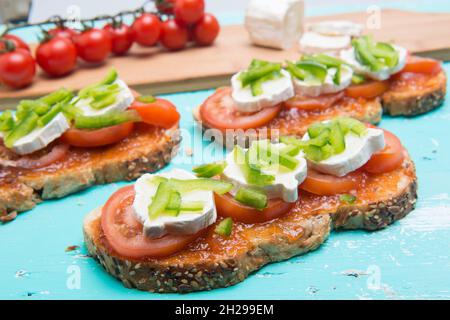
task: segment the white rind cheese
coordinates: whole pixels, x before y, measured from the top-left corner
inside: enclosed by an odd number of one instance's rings
[[[363,29],[363,25],[346,20],[328,20],[308,25],[307,30],[324,35],[337,36],[344,36],[359,37],[362,33]]]
[[[384,132],[380,129],[368,128],[366,134],[361,137],[351,133],[348,133],[345,137],[345,143],[346,147],[344,151],[325,160],[319,162],[315,162],[308,160],[308,165],[312,168],[323,173],[341,177],[363,166],[371,157],[375,152],[382,150],[385,146]],[[306,133],[302,140],[308,140],[309,136]]]
[[[354,67],[355,72],[365,75],[373,79],[382,81],[388,79],[392,75],[402,70],[406,64],[407,56],[407,50],[404,48],[399,46],[393,45],[399,56],[398,64],[393,68],[385,67],[381,70],[377,72],[371,71],[369,67],[361,64],[355,57],[355,52],[354,48],[347,49],[341,52],[341,59],[342,59]]]
[[[338,69],[332,68],[328,69],[328,73],[325,79],[324,83],[308,83],[307,81],[303,81],[293,77],[293,82],[296,95],[304,95],[308,96],[315,97],[325,94],[339,92],[348,87],[351,83],[353,71],[350,67],[343,65],[341,73],[341,80],[340,84],[335,84],[333,81],[333,77]]]
[[[114,82],[120,86],[120,90],[117,94],[116,101],[114,104],[98,110],[95,109],[90,106],[91,98],[86,99],[82,99],[77,102],[75,106],[80,109],[83,115],[89,116],[93,116],[102,115],[111,111],[122,111],[126,109],[131,105],[134,100],[133,94],[129,88],[123,80],[118,79]]]
[[[150,182],[154,174],[145,174],[137,180],[134,186],[136,194],[132,206],[135,216],[143,225],[143,232],[145,236],[151,239],[160,238],[167,234],[180,235],[194,234],[214,223],[217,219],[217,215],[212,191],[193,191],[182,195],[182,201],[205,201],[203,212],[182,212],[176,217],[162,215],[153,220],[149,220],[148,208],[157,189],[157,185]],[[196,178],[193,174],[187,171],[179,169],[175,169],[158,175],[167,178],[173,178],[187,180]]]
[[[275,180],[272,185],[265,186],[262,188],[269,199],[280,198],[287,202],[295,202],[298,198],[298,186],[305,180],[307,173],[307,163],[301,152],[295,157],[299,162],[297,168],[288,172],[263,172],[275,175]],[[239,166],[235,161],[234,156],[234,152],[230,152],[226,157],[227,165],[222,174],[223,178],[232,183],[233,183],[234,187],[230,193],[234,196],[240,187],[253,187],[248,184]],[[273,144],[273,148],[282,148],[286,146],[284,143]]]
[[[351,37],[347,35],[340,36],[330,35],[325,35],[318,33],[309,31],[304,33],[299,42],[301,52],[308,54],[327,53],[331,54],[335,54],[342,50],[351,47]]]
[[[286,70],[281,70],[282,77],[262,83],[262,87],[263,93],[257,96],[253,96],[251,90],[250,86],[243,88],[239,77],[242,72],[240,72],[234,75],[231,80],[232,88],[232,97],[235,102],[237,111],[248,113],[259,111],[265,108],[274,106],[293,97],[294,95],[294,91],[291,76]]]
[[[27,135],[19,139],[13,144],[12,148],[15,153],[22,155],[29,154],[41,149],[45,147],[53,141],[61,136],[65,131],[69,129],[70,125],[63,113],[58,113],[48,124],[41,128],[37,128]]]
[[[245,25],[250,37],[252,44],[279,49],[288,49],[294,46],[300,37],[303,28],[304,12],[304,0],[250,0],[247,6],[245,17]]]

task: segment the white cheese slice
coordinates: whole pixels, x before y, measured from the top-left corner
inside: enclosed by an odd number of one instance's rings
[[[388,79],[391,75],[396,73],[402,70],[406,64],[407,56],[407,50],[404,48],[399,46],[393,45],[394,49],[398,52],[399,56],[398,64],[394,68],[385,67],[379,71],[375,72],[371,71],[369,67],[361,64],[355,57],[355,52],[354,48],[347,49],[341,52],[341,59],[342,59],[354,67],[355,72],[365,75],[373,79],[378,80],[384,80]]]
[[[325,35],[318,33],[309,31],[304,33],[301,38],[299,43],[301,52],[308,54],[324,53],[335,54],[341,50],[351,47],[351,37],[347,35],[339,36]]]
[[[281,77],[262,83],[262,89],[263,93],[257,96],[253,96],[251,90],[250,86],[243,88],[239,77],[242,72],[240,72],[234,75],[231,80],[232,88],[232,97],[235,102],[237,111],[248,113],[259,111],[267,107],[271,107],[276,105],[293,97],[294,95],[294,90],[290,73],[284,70],[281,70]]]
[[[308,96],[315,97],[319,96],[323,94],[333,93],[341,91],[350,85],[352,79],[353,71],[350,67],[343,65],[341,72],[341,80],[340,84],[336,84],[333,82],[333,78],[338,69],[334,68],[329,68],[328,73],[325,79],[324,83],[313,83],[301,80],[293,77],[293,82],[296,95],[304,95]]]
[[[90,106],[91,98],[85,99],[81,99],[74,105],[80,109],[83,114],[87,116],[93,116],[102,115],[111,111],[122,111],[126,109],[131,105],[134,100],[133,94],[129,88],[124,81],[118,79],[114,82],[120,86],[120,90],[117,94],[115,103],[111,105],[101,109],[95,109]]]
[[[214,223],[217,219],[217,215],[212,191],[193,191],[188,193],[182,194],[182,201],[204,201],[205,204],[202,212],[181,212],[177,217],[161,215],[154,220],[150,220],[148,214],[148,208],[157,189],[157,184],[150,182],[154,174],[145,174],[137,180],[134,186],[136,194],[132,206],[135,216],[143,225],[143,231],[145,236],[151,239],[160,238],[167,234],[180,235],[194,234]],[[179,169],[175,169],[157,175],[167,178],[173,178],[186,180],[197,178],[193,174],[187,171]]]
[[[347,36],[356,37],[360,36],[363,30],[363,25],[346,20],[329,20],[310,24],[307,26],[307,30],[324,35],[339,36]]]
[[[283,169],[278,172],[262,171],[265,173],[275,175],[275,181],[270,185],[264,186],[263,189],[269,199],[280,198],[287,202],[295,202],[298,198],[298,186],[305,180],[307,173],[307,163],[301,152],[295,157],[299,162],[298,166],[292,171],[283,170]],[[226,157],[227,165],[222,174],[223,178],[234,184],[234,188],[229,192],[234,196],[240,187],[253,187],[248,184],[239,166],[235,161],[234,156],[234,152],[230,152]],[[275,143],[277,144],[272,144],[274,148],[282,148],[287,146],[282,143]]]
[[[250,37],[251,42],[256,45],[280,49],[288,49],[294,46],[300,37],[303,28],[304,14],[304,0],[250,0],[247,6],[245,17],[245,25]]]
[[[345,137],[345,143],[346,147],[344,151],[325,160],[318,162],[308,160],[309,167],[321,172],[339,177],[341,177],[363,166],[371,157],[377,151],[382,150],[385,146],[384,132],[380,129],[368,128],[366,134],[361,137],[351,133],[348,133]],[[302,140],[308,140],[309,138],[308,134],[306,133]]]
[[[60,113],[54,117],[48,124],[41,128],[37,128],[27,135],[19,139],[13,144],[12,148],[15,153],[22,155],[29,154],[41,149],[45,147],[53,141],[61,136],[65,131],[69,129],[70,125],[63,113]]]

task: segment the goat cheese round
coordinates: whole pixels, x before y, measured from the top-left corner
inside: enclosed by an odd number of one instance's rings
[[[149,218],[148,208],[157,190],[157,185],[151,181],[155,174],[145,174],[136,181],[134,188],[136,193],[132,206],[135,216],[143,225],[143,232],[145,236],[151,239],[160,238],[167,234],[180,235],[194,234],[214,223],[217,219],[217,215],[213,196],[213,192],[198,190],[181,194],[182,201],[204,201],[204,207],[202,212],[183,212],[182,210],[178,216],[161,215],[152,221]],[[196,179],[196,176],[187,171],[179,169],[175,169],[157,175],[166,178],[173,178],[185,180]]]
[[[327,159],[319,162],[308,160],[308,165],[312,168],[323,173],[330,174],[339,177],[341,177],[363,166],[371,157],[375,152],[382,150],[385,146],[384,132],[380,129],[368,128],[366,133],[362,136],[351,133],[347,133],[345,137],[345,149],[342,153],[334,155]],[[309,140],[309,136],[307,132],[302,140]]]
[[[262,89],[263,93],[253,97],[250,86],[242,87],[242,84],[239,78],[242,72],[240,72],[234,75],[231,80],[232,90],[232,97],[235,102],[237,111],[245,113],[257,112],[265,108],[274,106],[293,97],[294,95],[294,90],[290,73],[284,70],[281,70],[281,77],[270,80],[262,83]]]
[[[307,163],[301,151],[295,158],[300,162],[294,170],[290,171],[285,170],[271,171],[262,170],[264,173],[274,175],[275,179],[272,184],[262,187],[263,190],[269,199],[280,198],[287,202],[295,202],[298,198],[298,186],[305,180],[307,173]],[[234,187],[230,192],[234,197],[240,187],[252,187],[252,185],[248,184],[239,166],[235,161],[234,152],[230,152],[226,157],[227,165],[222,174],[223,178],[232,183]],[[281,149],[287,145],[280,143],[272,144],[272,146],[277,149]]]
[[[301,80],[293,77],[293,81],[295,93],[299,95],[304,95],[308,96],[315,97],[319,96],[323,94],[333,93],[341,91],[350,85],[352,80],[353,70],[349,67],[343,64],[341,72],[341,80],[340,84],[334,84],[333,78],[338,69],[334,68],[329,68],[327,71],[327,75],[323,83],[313,83],[306,81]]]
[[[347,48],[351,47],[351,37],[347,35],[326,35],[314,32],[309,31],[304,33],[300,39],[299,43],[301,52],[308,54],[324,53],[328,53],[333,54]]]
[[[382,81],[388,79],[391,75],[396,73],[402,70],[406,64],[407,56],[407,50],[404,48],[396,45],[392,45],[398,53],[398,62],[396,66],[391,68],[387,66],[376,72],[370,70],[370,67],[362,64],[356,59],[355,53],[355,49],[351,48],[347,50],[342,51],[340,55],[341,59],[353,66],[355,72],[365,75],[373,79]]]
[[[66,131],[69,129],[70,125],[63,113],[59,113],[48,123],[43,127],[39,128],[39,127],[36,128],[31,132],[27,135],[15,141],[12,147],[13,151],[21,155],[29,154],[41,149],[45,147],[53,141],[58,138]]]
[[[304,5],[303,0],[250,0],[247,6],[245,17],[245,25],[250,37],[252,44],[280,49],[288,49],[295,45],[302,31],[304,15]]]
[[[126,109],[131,105],[134,100],[133,94],[129,88],[123,80],[117,79],[114,83],[118,84],[120,91],[117,93],[116,100],[113,104],[98,110],[91,107],[90,104],[93,98],[80,99],[75,105],[75,107],[79,108],[84,116],[95,116],[102,115],[109,112],[114,111],[122,111]]]

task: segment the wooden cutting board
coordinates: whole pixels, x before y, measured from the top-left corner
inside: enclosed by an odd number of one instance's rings
[[[256,58],[277,61],[283,61],[287,59],[296,59],[299,55],[298,48],[282,51],[257,47],[250,44],[246,30],[242,25],[223,26],[221,33],[214,46],[201,48],[191,48],[177,52],[167,52],[160,48],[143,48],[135,45],[126,57],[112,57],[104,64],[100,66],[93,66],[81,63],[77,69],[69,76],[58,79],[50,79],[40,72],[31,87],[19,90],[12,90],[0,87],[0,109],[11,108],[21,99],[38,97],[61,87],[65,87],[76,90],[101,79],[109,68],[113,66],[119,71],[120,76],[131,86],[144,94],[157,94],[213,88],[228,84],[230,75],[247,66],[252,58]],[[450,13],[423,13],[388,9],[381,12],[381,29],[364,31],[373,34],[377,40],[391,41],[408,48],[411,52],[444,60],[450,60]],[[335,19],[344,19],[354,21],[365,25],[368,17],[366,11],[342,14],[307,18],[307,23]]]

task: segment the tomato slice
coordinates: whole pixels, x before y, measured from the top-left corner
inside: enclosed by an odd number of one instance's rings
[[[281,109],[281,104],[272,107],[266,108],[258,112],[249,114],[244,114],[237,111],[236,112],[235,103],[231,96],[232,89],[229,86],[224,88],[220,88],[201,105],[200,110],[200,114],[201,120],[205,122],[209,127],[224,131],[227,129],[254,129],[265,125],[275,118]]]
[[[172,127],[179,122],[180,116],[176,108],[170,101],[163,99],[157,98],[155,102],[148,103],[135,100],[129,108],[136,110],[142,119],[143,122],[153,125],[162,127],[168,129]]]
[[[234,220],[246,223],[260,223],[275,219],[287,213],[293,207],[295,203],[289,203],[279,199],[273,199],[269,200],[267,208],[261,211],[244,205],[235,200],[230,194],[221,195],[215,194],[215,202],[218,214],[224,217],[230,217]]]
[[[364,170],[370,173],[383,173],[392,171],[400,167],[404,161],[405,155],[404,149],[399,139],[393,134],[387,130],[383,129],[385,138],[385,145],[386,145],[384,149],[374,154],[371,158],[363,167]]]
[[[345,94],[343,90],[341,92],[330,94],[326,94],[316,97],[311,97],[307,96],[297,95],[285,102],[286,108],[296,108],[304,110],[322,110],[330,107],[343,98]]]
[[[422,73],[427,74],[434,74],[438,73],[441,69],[442,68],[441,63],[437,60],[415,56],[410,56],[407,61],[405,66],[402,70],[402,72]]]
[[[61,137],[62,141],[70,145],[77,147],[98,147],[107,145],[115,143],[121,141],[132,133],[134,126],[134,122],[127,122],[117,125],[108,127],[95,130],[83,130],[72,128],[65,132]]]
[[[372,81],[368,82],[358,85],[353,85],[349,87],[345,90],[346,95],[353,98],[368,98],[368,99],[377,97],[381,95],[389,89],[389,80],[383,81]]]
[[[144,236],[142,232],[143,226],[135,217],[131,207],[135,194],[133,186],[128,186],[120,189],[111,196],[102,209],[101,226],[109,245],[120,255],[133,258],[142,258],[149,257],[156,258],[168,256],[183,249],[190,243],[202,234],[204,230],[192,235],[167,235],[158,239],[149,239]]]
[[[317,195],[332,195],[349,192],[349,191],[357,189],[363,181],[363,176],[361,172],[357,171],[350,173],[343,177],[336,177],[332,175],[324,174],[314,170],[315,169],[308,169],[307,177],[303,183],[300,186],[301,189]]]

